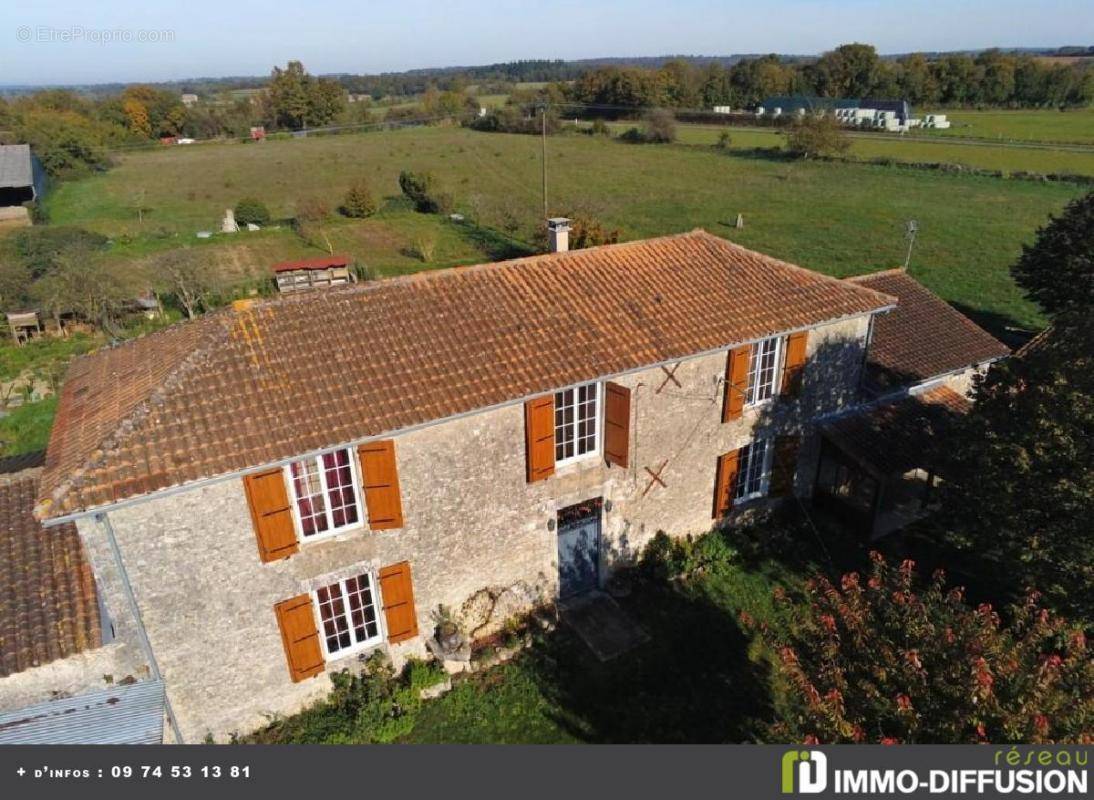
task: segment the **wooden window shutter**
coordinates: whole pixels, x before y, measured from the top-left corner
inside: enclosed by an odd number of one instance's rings
[[[608,381],[605,386],[604,456],[607,463],[617,465],[626,469],[629,464],[630,411],[631,389]]]
[[[389,642],[396,643],[418,636],[418,628],[411,575],[410,563],[406,561],[384,567],[379,572],[381,598]]]
[[[727,422],[739,418],[744,408],[748,385],[748,370],[751,345],[747,345],[731,349],[728,353],[725,380],[725,394],[724,399],[722,421]]]
[[[792,496],[794,487],[794,479],[797,469],[798,459],[801,443],[800,437],[794,436],[781,436],[776,439],[771,478],[770,483],[770,495],[775,496]]]
[[[266,472],[245,476],[243,480],[259,551],[260,558],[264,563],[289,557],[298,551],[299,547],[295,529],[289,495],[282,470],[278,468]]]
[[[555,444],[554,395],[547,395],[526,401],[525,408],[527,479],[529,483],[546,479],[555,473]]]
[[[299,682],[323,672],[324,662],[311,597],[307,593],[275,604],[275,609],[292,681]]]
[[[395,452],[394,440],[381,440],[359,446],[358,451],[370,528],[376,530],[401,528],[404,524]]]
[[[714,493],[713,518],[718,519],[724,516],[732,509],[739,467],[739,451],[735,450],[718,457]]]
[[[786,339],[784,368],[781,392],[784,396],[799,396],[802,386],[804,369],[806,361],[806,348],[808,340],[808,331],[803,331],[791,334]]]

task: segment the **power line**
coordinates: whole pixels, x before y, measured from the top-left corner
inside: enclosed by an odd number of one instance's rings
[[[324,135],[358,131],[383,130],[423,125],[456,117],[452,113],[418,118],[364,123],[316,128],[300,128],[275,131],[271,136],[281,136],[287,134],[296,138],[304,138],[311,134]],[[127,145],[118,145],[107,149],[107,153],[147,150],[156,150],[164,146],[160,141],[149,141]],[[212,137],[205,139],[196,139],[187,145],[247,143],[251,138],[243,136],[234,136],[230,137]],[[296,137],[295,134],[303,134],[303,137]]]

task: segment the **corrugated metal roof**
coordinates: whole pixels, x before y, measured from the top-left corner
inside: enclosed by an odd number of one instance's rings
[[[30,145],[24,144],[16,145],[0,145],[0,188],[19,188],[32,186],[33,182]]]
[[[350,257],[343,255],[335,255],[281,262],[274,264],[272,268],[274,272],[278,272],[300,270],[325,269],[333,267],[346,267],[350,262]]]
[[[164,703],[164,686],[162,681],[146,681],[112,688],[74,697],[55,700],[13,711],[0,713],[0,745],[21,744],[161,744],[163,737]]]

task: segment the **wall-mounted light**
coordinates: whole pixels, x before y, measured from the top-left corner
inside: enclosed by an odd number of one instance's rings
[[[607,499],[604,503],[604,508],[605,512],[611,512],[613,508],[613,504],[611,499]]]
[[[556,521],[553,517],[548,520],[547,525],[547,529],[552,532],[556,529]]]

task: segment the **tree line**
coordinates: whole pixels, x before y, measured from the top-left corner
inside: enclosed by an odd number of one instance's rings
[[[775,54],[741,61],[730,66],[715,62],[700,67],[684,59],[672,60],[655,69],[604,67],[587,71],[567,88],[567,96],[576,103],[615,106],[661,106],[679,108],[710,108],[718,104],[741,108],[754,107],[768,97],[787,94],[837,98],[904,98],[919,106],[984,106],[1018,108],[1084,107],[1094,102],[1094,68],[1080,61],[1073,63],[1050,62],[1031,55],[989,50],[976,55],[948,54],[933,58],[917,53],[894,59],[883,59],[872,45],[854,43],[842,45],[814,60],[790,62]]]

